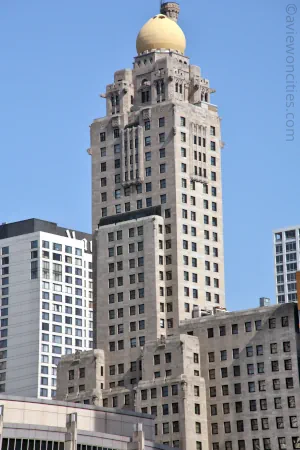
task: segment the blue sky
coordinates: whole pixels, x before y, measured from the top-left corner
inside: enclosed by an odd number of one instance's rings
[[[91,226],[90,183],[90,160],[86,152],[89,145],[89,125],[94,118],[104,115],[104,101],[98,96],[112,80],[114,71],[131,66],[135,53],[135,40],[140,27],[158,11],[159,0],[146,1],[60,0],[45,1],[35,0],[1,0],[0,5],[0,40],[1,44],[0,83],[0,186],[1,198],[0,223],[36,217],[57,222],[62,226],[89,231]],[[223,176],[225,255],[227,305],[230,310],[256,306],[260,296],[269,296],[275,301],[273,272],[272,229],[300,223],[299,194],[299,125],[300,99],[297,92],[295,104],[295,142],[286,142],[286,8],[289,3],[282,0],[222,1],[182,0],[180,23],[187,36],[187,53],[193,63],[200,66],[203,74],[217,91],[212,100],[219,108],[222,117],[223,137],[226,145],[223,151]],[[295,75],[300,79],[299,60],[300,40],[297,34]],[[294,17],[298,30],[300,21],[300,8]]]

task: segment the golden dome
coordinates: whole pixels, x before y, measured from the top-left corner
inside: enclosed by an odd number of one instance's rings
[[[141,29],[137,38],[136,46],[138,54],[148,51],[160,49],[170,49],[175,50],[183,54],[186,47],[186,39],[183,32],[176,22],[170,19],[166,16],[162,14],[158,14],[147,22]]]

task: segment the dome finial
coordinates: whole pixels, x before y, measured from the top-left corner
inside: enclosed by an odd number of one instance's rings
[[[162,0],[161,1],[161,8],[160,10],[161,14],[165,15],[172,20],[176,22],[178,21],[179,11],[180,13],[180,7],[178,3],[176,2],[165,2]]]

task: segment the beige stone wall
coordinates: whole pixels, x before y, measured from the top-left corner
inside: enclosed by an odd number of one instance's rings
[[[206,397],[205,380],[200,374],[200,364],[199,343],[197,338],[185,335],[181,335],[146,344],[142,357],[143,371],[143,377],[136,391],[136,400],[135,407],[137,411],[156,415],[156,437],[158,441],[168,445],[178,447],[183,450],[194,450],[200,441],[204,450],[208,449],[207,419],[206,412]]]
[[[77,402],[81,403],[94,404],[98,406],[102,406],[102,395],[101,390],[104,389],[105,383],[105,356],[103,350],[90,350],[92,351],[80,352],[76,354],[63,356],[58,367],[57,378],[58,376],[57,400]]]
[[[244,442],[247,449],[253,449],[253,439],[258,439],[261,448],[270,442],[271,448],[278,448],[278,438],[285,438],[287,449],[293,448],[292,437],[300,436],[298,427],[292,429],[290,421],[293,420],[300,425],[299,409],[300,401],[298,356],[299,352],[299,340],[297,310],[294,304],[254,309],[188,321],[181,326],[181,332],[192,333],[199,338],[201,359],[201,373],[206,383],[208,422],[211,448],[224,448],[226,442],[231,442],[233,450],[238,449],[238,441]],[[280,399],[281,408],[275,408],[276,399]],[[282,428],[277,428],[277,422],[282,419]],[[295,401],[295,407],[289,407],[289,402]],[[225,426],[230,428],[230,432],[225,432]],[[256,401],[256,410],[251,411],[249,407],[254,408]],[[271,345],[276,352],[272,354]],[[288,384],[292,378],[292,387]],[[258,421],[255,425],[252,421]]]

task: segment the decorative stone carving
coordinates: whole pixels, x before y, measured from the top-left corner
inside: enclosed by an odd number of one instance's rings
[[[120,124],[120,116],[114,116],[112,119],[112,127],[114,128],[119,126]]]
[[[143,119],[143,120],[147,120],[151,119],[151,109],[145,109],[142,111]]]
[[[180,10],[179,4],[174,2],[163,2],[161,6],[161,14],[163,14],[170,18],[172,20],[176,22],[178,21],[178,18]]]

